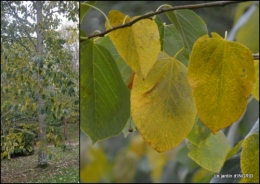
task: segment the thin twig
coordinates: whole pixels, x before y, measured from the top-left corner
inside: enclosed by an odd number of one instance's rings
[[[192,5],[189,5],[177,6],[169,8],[162,8],[156,12],[149,13],[139,17],[136,19],[130,22],[126,23],[125,24],[114,27],[113,28],[101,33],[89,36],[88,39],[95,37],[102,37],[108,33],[118,29],[127,27],[131,26],[135,23],[143,19],[149,18],[152,16],[157,15],[162,13],[179,9],[194,9],[210,7],[223,6],[236,3],[240,3],[244,1],[215,1],[217,2],[204,3]]]

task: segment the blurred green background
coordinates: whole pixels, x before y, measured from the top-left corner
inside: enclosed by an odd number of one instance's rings
[[[172,6],[186,5],[202,3],[209,2],[207,1],[126,1],[97,1],[95,6],[102,10],[107,16],[110,10],[118,10],[125,14],[129,15],[130,17],[135,16],[141,15],[147,13],[151,11],[155,11],[159,6],[164,4],[168,4]],[[194,9],[192,10],[200,16],[208,26],[209,33],[213,31],[218,33],[223,36],[224,36],[225,31],[229,31],[233,25],[233,20],[237,4],[233,4],[223,7],[217,7]],[[93,33],[96,30],[100,30],[101,32],[105,31],[104,22],[105,24],[105,18],[101,13],[94,9],[90,9],[85,17],[83,22],[87,22],[86,24],[82,23],[81,28],[83,30],[89,35]],[[168,24],[170,23],[165,14],[159,14],[160,18]]]
[[[206,182],[210,182],[215,173],[203,169],[188,157],[189,148],[188,150],[185,140],[175,149],[162,153],[158,153],[152,149],[143,140],[137,130],[125,137],[122,132],[119,136],[98,142],[91,146],[91,141],[85,134],[81,132],[80,139],[80,176],[82,182],[98,182],[107,183],[112,182],[123,183],[154,183],[158,182],[169,183],[183,183],[190,182],[195,183]],[[215,32],[224,37],[226,30],[229,33],[234,26],[236,21],[248,10],[252,2],[244,2],[246,3],[233,4],[222,7],[216,7],[196,9],[192,10],[196,13],[203,19],[208,28],[208,33]],[[95,5],[107,15],[110,10],[118,10],[125,14],[129,15],[130,17],[144,14],[151,11],[155,11],[161,4],[169,4],[173,6],[203,3],[209,1],[175,1],[173,2],[165,1],[98,1]],[[232,125],[223,130],[229,141],[231,148],[245,137],[259,117],[259,102],[252,97],[246,111],[241,121],[235,123],[239,126]],[[238,30],[234,39],[250,48],[253,53],[259,52],[259,6],[257,3],[257,10],[245,24],[242,28]],[[104,23],[105,19],[101,13],[91,8],[86,15],[80,27],[89,37],[95,30],[105,31]],[[169,25],[170,22],[164,14],[160,14],[159,17]]]

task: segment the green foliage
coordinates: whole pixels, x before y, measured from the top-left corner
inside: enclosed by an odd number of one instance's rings
[[[259,43],[258,39],[254,39],[253,47],[249,46],[251,42],[246,39],[255,35],[251,31],[256,29],[253,21],[259,21],[259,10],[258,5],[256,11],[245,25],[251,26],[249,31],[245,26],[237,34],[237,42],[229,41],[213,31],[209,37],[207,26],[195,12],[186,9],[170,11],[165,13],[171,23],[167,24],[162,22],[158,15],[148,18],[144,18],[132,23],[141,16],[130,17],[116,10],[110,10],[106,19],[105,27],[109,33],[102,38],[96,35],[97,31],[86,40],[86,35],[81,34],[80,96],[81,130],[91,138],[93,144],[97,142],[118,135],[121,131],[126,135],[129,128],[138,130],[144,141],[158,152],[164,152],[176,148],[186,137],[188,141],[188,147],[187,156],[202,168],[195,171],[191,169],[193,176],[190,181],[199,182],[205,181],[209,182],[214,173],[227,174],[236,171],[259,173],[259,167],[250,168],[248,164],[249,146],[243,141],[233,148],[233,144],[229,142],[230,137],[223,133],[221,129],[230,130],[236,121],[240,122],[253,95],[258,100],[257,92],[259,91],[257,76],[257,61],[254,67],[252,51],[256,52],[255,47],[255,42]],[[136,167],[135,163],[145,151],[139,147],[130,145],[130,150],[136,153],[134,157],[131,152],[118,155],[116,160],[121,160],[125,157],[130,177],[121,177],[117,169],[110,171],[119,174],[114,174],[112,181],[125,182],[130,182],[134,175]],[[158,182],[163,168],[167,160],[164,153],[148,152],[147,157],[152,167],[156,168],[151,173],[153,181]],[[96,150],[98,156],[80,172],[85,173],[90,171],[92,166],[97,170],[97,174],[92,178],[82,177],[82,181],[92,181],[99,182],[105,167],[111,167],[98,162],[99,159],[106,160],[103,154]],[[88,10],[86,3],[80,3],[83,11],[80,24],[84,24],[83,18]],[[255,144],[259,138],[255,136],[254,139],[248,139],[255,143],[249,148],[259,153],[259,147]],[[121,161],[116,162],[114,168],[121,167]],[[215,178],[211,181],[222,181]],[[201,175],[208,175],[207,179]],[[117,25],[122,27],[116,30]],[[128,95],[130,91],[130,104]],[[257,159],[251,155],[252,159]],[[129,115],[129,106],[131,110]]]
[[[72,69],[73,50],[67,47],[68,42],[73,43],[78,40],[63,37],[57,29],[60,25],[61,21],[57,16],[56,11],[74,22],[77,22],[78,12],[78,2],[35,2],[31,1],[26,3],[2,1],[1,6],[1,39],[1,64],[1,128],[4,131],[3,136],[7,136],[6,132],[12,127],[19,129],[25,130],[29,127],[24,126],[20,127],[17,122],[29,125],[41,126],[42,130],[29,130],[39,134],[37,138],[45,142],[45,128],[50,125],[46,125],[45,119],[57,122],[73,116],[78,117],[78,104],[74,103],[78,98],[78,72]],[[59,145],[61,141],[61,135],[57,132],[52,132],[51,140]]]
[[[34,153],[34,149],[33,145],[34,145],[35,134],[29,131],[24,130],[20,129],[13,129],[11,128],[9,133],[5,136],[1,136],[1,159],[8,158],[6,159],[11,159],[11,156],[24,155],[30,155]]]

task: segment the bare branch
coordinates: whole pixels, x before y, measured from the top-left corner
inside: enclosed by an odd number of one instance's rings
[[[88,38],[89,39],[95,37],[102,37],[108,33],[118,29],[127,27],[131,26],[135,23],[143,19],[149,18],[152,16],[156,15],[170,11],[176,10],[179,9],[194,9],[210,7],[223,6],[236,3],[240,3],[244,1],[215,1],[217,2],[204,3],[192,5],[189,5],[177,6],[169,8],[162,8],[156,12],[149,13],[139,17],[136,19],[132,21],[119,26],[114,27],[111,29],[104,32],[92,35],[86,38]],[[80,39],[80,41],[84,41],[86,39]]]

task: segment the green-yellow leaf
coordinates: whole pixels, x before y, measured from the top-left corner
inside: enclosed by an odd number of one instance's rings
[[[237,153],[241,147],[242,144],[244,140],[243,138],[240,142],[239,140],[239,143],[235,144],[237,145],[231,149],[228,154],[226,158],[226,160],[230,159],[232,157],[237,154]]]
[[[80,107],[80,129],[91,138],[93,144],[97,141],[120,134],[130,116],[130,95],[128,90],[122,79],[115,62],[109,51],[102,46],[91,42],[82,42],[80,53]]]
[[[158,27],[159,32],[160,36],[161,50],[162,51],[166,52],[168,55],[173,57],[178,51],[184,47],[183,39],[182,38],[177,29],[173,24],[169,24],[167,25],[161,21],[161,19],[157,16],[156,15],[155,21]],[[179,54],[178,53],[177,59],[182,62],[185,66],[188,66],[189,54],[188,50],[186,49]]]
[[[253,88],[252,93],[253,97],[259,101],[259,60],[255,60],[254,63],[255,71],[256,81]]]
[[[145,81],[136,75],[135,76],[131,93],[131,109],[132,117],[138,130],[146,142],[154,149],[159,152],[163,152],[172,149],[182,142],[183,140],[191,130],[195,120],[196,112],[195,106],[192,99],[192,94],[187,77],[187,69],[181,62],[174,58],[172,58],[165,53],[161,51],[156,63],[148,75]]]
[[[246,183],[259,183],[259,133],[254,133],[245,139],[242,145],[241,160],[240,159],[241,169],[243,174],[253,174],[253,177],[247,177],[242,179],[241,182]]]
[[[247,103],[247,99],[251,93],[251,91],[255,82],[255,74],[252,54],[250,50],[241,44],[224,40],[216,33],[212,33],[212,39],[207,35],[200,38],[195,42],[190,58],[188,73],[189,82],[193,89],[193,95],[198,113],[198,115],[203,123],[214,133],[221,129],[230,125],[239,119],[246,109]]]
[[[190,133],[188,134],[187,138],[189,141],[197,146],[209,136],[211,132],[201,121],[198,117],[197,115],[196,118],[196,119],[192,129]]]
[[[149,71],[150,71],[156,60],[160,51],[160,41],[158,29],[156,24],[153,20],[147,19],[143,19],[132,25],[132,26],[116,30],[109,33],[109,37],[115,46],[119,54],[136,74],[146,79],[146,77]],[[137,17],[130,18],[130,17],[116,10],[113,10],[109,12],[108,18],[112,27],[118,26],[122,25],[125,20],[125,24],[126,23],[131,21],[137,18]],[[107,30],[109,29],[107,21],[105,25]]]
[[[104,150],[99,149],[95,149],[91,148],[89,152],[88,152],[86,156],[88,156],[90,161],[91,162],[84,167],[85,168],[80,169],[80,176],[81,182],[95,183],[100,182],[102,178],[105,173],[107,164],[107,160],[106,156],[103,151]]]
[[[224,163],[226,159],[226,156],[230,149],[229,143],[228,142],[224,134],[220,131],[215,134],[210,134],[210,135],[207,139],[202,142],[201,142],[199,146],[197,146],[193,144],[192,145],[190,149],[191,150],[188,156],[201,166],[206,169],[215,172],[219,172]]]

